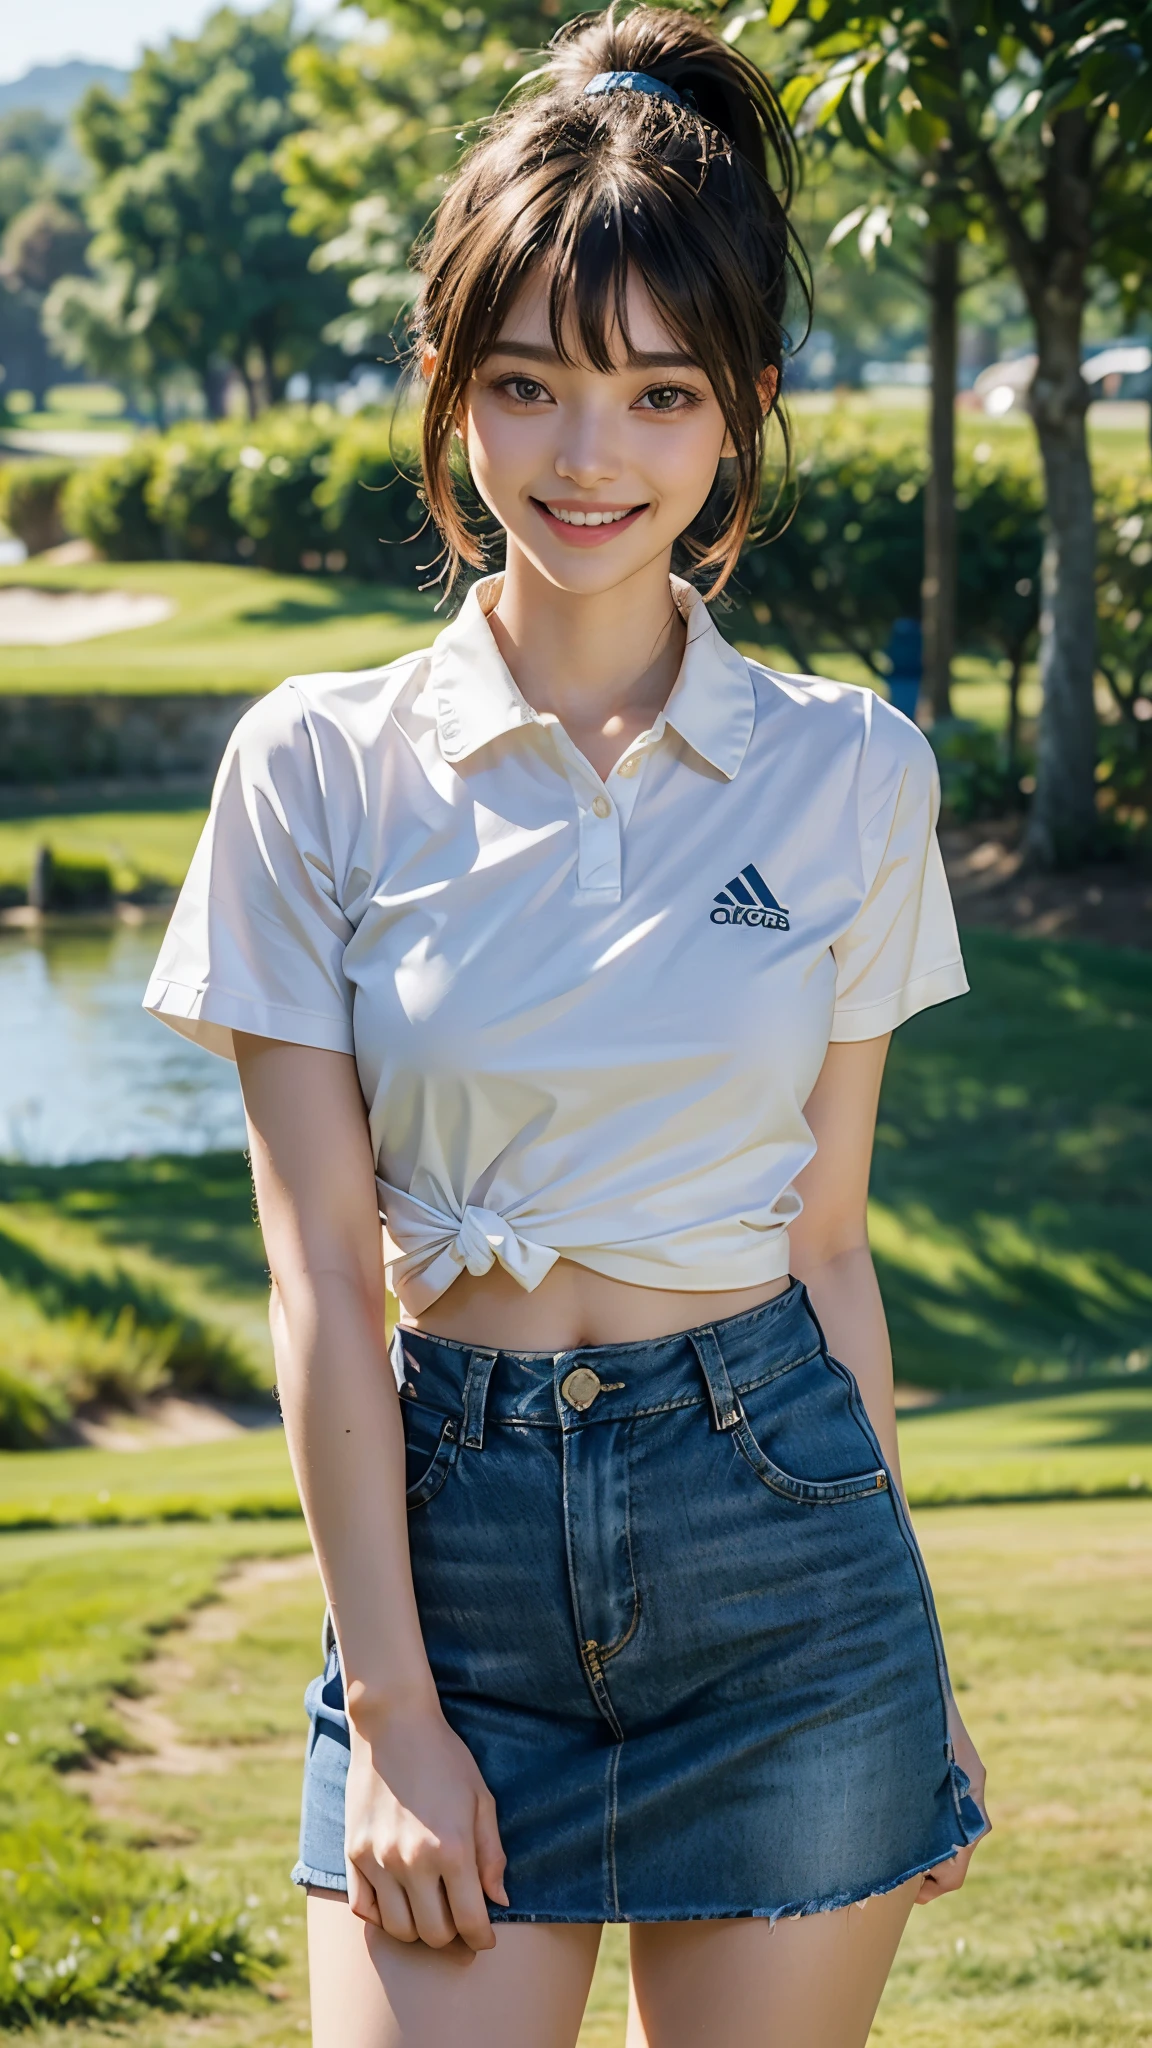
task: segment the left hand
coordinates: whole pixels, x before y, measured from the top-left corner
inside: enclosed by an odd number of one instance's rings
[[[971,1795],[987,1820],[985,1797],[986,1777],[985,1768],[960,1716],[954,1700],[950,1698],[948,1704],[948,1725],[957,1764],[970,1779]],[[990,1828],[976,1842],[963,1847],[953,1856],[924,1875],[915,1903],[926,1904],[946,1893],[957,1891],[965,1881],[972,1856],[986,1838]]]

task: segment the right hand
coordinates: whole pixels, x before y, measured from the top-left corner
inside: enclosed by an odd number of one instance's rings
[[[350,1724],[351,1751],[346,1793],[346,1864],[351,1912],[401,1941],[443,1949],[458,1936],[475,1952],[496,1945],[483,1895],[502,1906],[509,1904],[502,1880],[505,1864],[493,1799],[472,1756],[437,1708],[389,1715],[366,1730]]]

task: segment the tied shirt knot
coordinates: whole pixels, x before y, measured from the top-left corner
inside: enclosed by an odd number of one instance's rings
[[[434,1207],[379,1179],[377,1185],[380,1213],[384,1225],[388,1283],[393,1292],[402,1293],[407,1307],[419,1313],[445,1292],[464,1269],[478,1278],[498,1264],[528,1292],[538,1286],[557,1259],[558,1252],[521,1235],[509,1218],[481,1204],[465,1204],[459,1209]]]

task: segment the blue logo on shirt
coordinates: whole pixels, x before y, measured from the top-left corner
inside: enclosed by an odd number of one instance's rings
[[[748,925],[767,929],[788,931],[790,927],[788,912],[779,905],[754,865],[749,864],[717,894],[710,916],[712,923],[720,925]]]

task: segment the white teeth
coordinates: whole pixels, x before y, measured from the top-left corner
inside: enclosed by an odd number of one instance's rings
[[[616,523],[629,516],[629,508],[604,512],[569,510],[548,505],[550,514],[562,522],[578,526],[598,526],[605,524]]]

